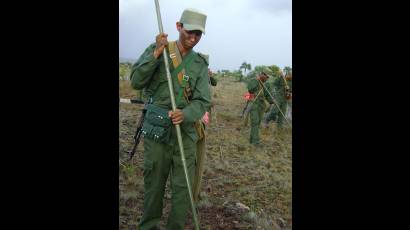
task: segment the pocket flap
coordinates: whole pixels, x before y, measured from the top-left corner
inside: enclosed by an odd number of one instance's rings
[[[142,134],[145,136],[150,136],[153,128],[154,128],[154,126],[147,122],[144,122],[143,125],[142,130]]]
[[[168,116],[168,110],[164,109],[154,105],[149,104],[147,107],[147,109],[146,120],[150,123],[155,126],[170,127],[171,125],[171,121],[169,117]]]

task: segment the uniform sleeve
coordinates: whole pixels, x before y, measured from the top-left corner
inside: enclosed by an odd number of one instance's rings
[[[208,84],[208,70],[205,64],[200,72],[200,76],[197,81],[195,88],[193,91],[191,102],[182,110],[184,114],[184,122],[193,123],[198,120],[202,118],[202,117],[209,108],[210,106],[210,93]]]
[[[139,90],[144,88],[150,81],[162,58],[160,58],[156,59],[153,55],[154,50],[156,46],[155,43],[154,43],[149,46],[139,58],[136,63],[132,66],[130,77],[131,81],[131,85],[134,89],[138,89]]]

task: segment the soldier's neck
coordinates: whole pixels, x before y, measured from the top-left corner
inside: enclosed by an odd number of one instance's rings
[[[178,39],[177,42],[177,46],[179,50],[182,57],[186,56],[192,49],[185,49],[179,41]]]

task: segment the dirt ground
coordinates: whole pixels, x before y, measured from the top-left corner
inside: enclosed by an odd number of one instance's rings
[[[273,122],[266,128],[261,128],[262,148],[256,148],[248,144],[250,126],[244,127],[242,119],[240,115],[245,104],[242,96],[246,91],[245,84],[228,78],[218,80],[218,85],[212,88],[213,104],[211,123],[207,128],[206,157],[205,169],[202,182],[201,199],[197,204],[199,222],[202,229],[292,229],[292,137],[290,126],[278,132]],[[143,213],[143,176],[142,172],[143,158],[143,140],[142,140],[132,161],[127,161],[127,151],[131,150],[133,143],[133,137],[142,106],[134,104],[120,104],[119,113],[119,156],[120,172],[119,185],[120,195],[119,199],[120,207],[119,217],[120,229],[137,229],[137,224]],[[165,197],[163,214],[160,224],[160,229],[164,228],[170,207],[170,193],[167,188]],[[120,82],[120,97],[131,98],[136,98],[137,93],[129,89],[128,82]],[[191,216],[188,217],[185,229],[193,229]]]

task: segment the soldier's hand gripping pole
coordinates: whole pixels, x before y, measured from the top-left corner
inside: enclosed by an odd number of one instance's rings
[[[184,149],[182,139],[180,126],[179,124],[175,124],[176,131],[179,148],[180,150],[182,163],[186,181],[192,210],[192,214],[196,230],[199,230],[199,225],[198,221],[195,207],[189,178],[186,163],[184,152]],[[166,69],[166,73],[168,84],[171,102],[172,106],[172,109],[175,113],[176,109],[176,106],[174,94],[173,90],[173,86],[171,76],[169,69],[168,57],[166,48],[164,49],[162,54],[164,59]],[[161,17],[159,4],[158,0],[155,0],[157,20],[160,34],[164,33],[163,32],[163,29]]]
[[[264,83],[260,80],[257,80],[260,82],[264,89],[265,90],[267,91],[270,97],[271,97],[279,111],[282,115],[284,119],[291,128],[292,126],[291,124],[281,110],[278,104],[277,103],[277,102],[266,87],[265,87]]]

